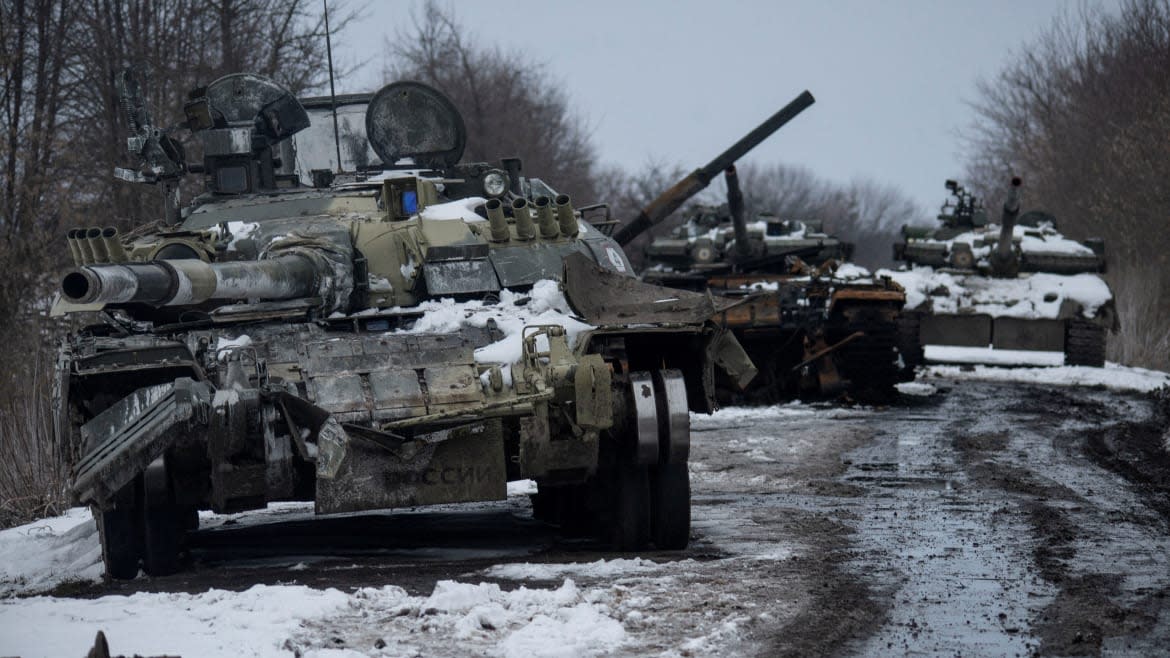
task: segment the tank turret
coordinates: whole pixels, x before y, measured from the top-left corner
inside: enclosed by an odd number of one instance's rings
[[[623,247],[648,229],[664,220],[690,199],[707,187],[711,180],[765,140],[815,102],[811,93],[806,90],[706,165],[697,169],[676,183],[653,200],[631,221],[617,230],[613,238]]]

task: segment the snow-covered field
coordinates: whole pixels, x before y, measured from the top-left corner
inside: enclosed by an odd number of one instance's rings
[[[198,594],[172,593],[143,593],[86,600],[40,597],[4,601],[0,606],[0,653],[27,656],[83,656],[98,630],[103,630],[117,653],[152,655],[215,656],[298,656],[312,657],[432,655],[446,643],[444,654],[457,655],[460,646],[466,654],[489,653],[505,656],[579,656],[600,653],[620,646],[627,636],[621,617],[637,613],[620,600],[620,588],[580,588],[569,578],[556,588],[519,588],[506,592],[497,584],[440,581],[429,596],[411,596],[400,587],[363,588],[353,592],[293,585],[271,586],[257,585],[241,592],[213,590]],[[345,644],[334,641],[340,634],[349,639]]]
[[[115,653],[152,655],[180,653],[185,656],[364,656],[431,655],[446,644],[445,655],[476,653],[506,656],[578,656],[602,653],[618,647],[626,640],[625,624],[640,624],[637,600],[627,596],[625,577],[669,579],[671,568],[643,558],[603,560],[580,564],[503,564],[487,569],[480,575],[502,580],[558,582],[553,587],[523,586],[507,591],[495,583],[439,581],[429,596],[412,596],[400,587],[363,588],[351,592],[294,585],[257,585],[240,592],[213,589],[202,593],[150,593],[82,599],[53,596],[16,596],[49,590],[64,583],[101,580],[102,572],[96,527],[88,510],[76,508],[63,515],[0,532],[0,606],[0,655],[41,656],[83,656],[99,629],[105,632]],[[293,504],[248,514],[243,523],[252,523],[306,511]],[[606,587],[579,587],[573,579],[582,577],[612,581]],[[524,496],[534,488],[527,482],[510,485],[512,496]],[[205,514],[204,525],[215,525],[223,519]],[[346,646],[333,642],[339,633],[350,639]],[[303,565],[289,567],[291,581]]]

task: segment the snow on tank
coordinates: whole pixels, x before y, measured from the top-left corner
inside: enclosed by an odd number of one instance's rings
[[[923,344],[1064,352],[1067,364],[1103,365],[1106,331],[1117,329],[1112,290],[1100,275],[1105,271],[1104,244],[1099,238],[1076,242],[1060,233],[1051,214],[1034,210],[1021,214],[1019,200],[1020,178],[1014,178],[999,223],[989,222],[981,201],[953,180],[945,185],[952,195],[938,214],[941,225],[934,228],[903,227],[904,242],[894,246],[894,256],[907,264],[898,270],[880,270],[877,274],[891,277],[907,291],[906,317],[903,323],[903,342],[921,358]]]

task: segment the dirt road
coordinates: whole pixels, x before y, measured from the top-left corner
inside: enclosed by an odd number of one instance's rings
[[[1163,422],[1153,401],[1143,395],[1084,389],[936,380],[931,395],[904,396],[898,405],[880,409],[798,405],[752,410],[733,409],[693,420],[693,540],[688,551],[642,556],[654,562],[619,560],[589,542],[561,537],[554,529],[533,521],[525,498],[461,509],[316,520],[297,508],[198,533],[192,570],[172,577],[101,586],[80,596],[139,591],[200,591],[292,582],[345,589],[392,584],[425,596],[443,579],[499,583],[502,588],[556,588],[568,575],[582,588],[598,588],[628,635],[621,653],[680,655],[1158,655],[1170,645],[1170,458],[1162,444]],[[388,630],[356,614],[331,618],[319,633],[308,633],[297,651],[330,646],[373,647]],[[422,640],[429,655],[462,655],[468,648],[442,633]]]

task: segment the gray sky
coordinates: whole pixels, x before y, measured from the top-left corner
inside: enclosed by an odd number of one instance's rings
[[[992,77],[1024,43],[1029,42],[1062,11],[1076,11],[1078,4],[1063,0],[896,1],[859,0],[787,1],[679,0],[652,2],[601,0],[572,3],[546,0],[495,0],[447,4],[478,43],[517,50],[545,64],[591,127],[601,160],[633,171],[651,161],[680,164],[688,170],[702,165],[807,87],[818,102],[750,154],[745,161],[797,163],[840,183],[859,175],[898,185],[929,212],[944,200],[943,180],[963,175],[959,129],[969,125],[973,115],[965,102],[975,98],[975,80]],[[342,63],[373,58],[338,90],[371,90],[381,83],[383,40],[408,27],[420,1],[373,2],[367,19],[352,27],[334,50]]]

